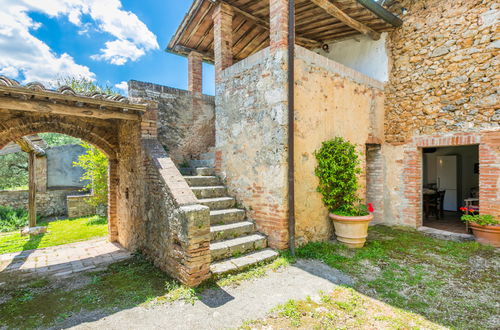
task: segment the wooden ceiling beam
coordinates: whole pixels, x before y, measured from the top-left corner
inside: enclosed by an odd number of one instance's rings
[[[268,31],[270,31],[270,26],[268,22],[260,18],[241,9],[223,0],[218,0],[218,2],[224,3],[230,6],[234,11],[235,12],[243,16],[258,26]],[[298,43],[304,44],[321,46],[321,42],[320,42],[316,40],[305,38],[300,36],[296,36],[296,39]]]
[[[356,30],[371,37],[374,40],[380,40],[380,34],[372,29],[366,25],[352,18],[335,5],[328,0],[310,0],[319,7],[326,11],[330,15],[335,17],[347,25]]]
[[[140,115],[132,113],[126,113],[104,109],[99,107],[95,108],[82,105],[83,106],[73,105],[68,105],[51,101],[31,100],[26,100],[9,97],[0,97],[0,109],[6,109],[10,110],[34,112],[41,114],[52,114],[72,116],[95,118],[96,119],[114,119],[133,120],[137,121],[140,120]]]
[[[38,157],[41,157],[45,155],[45,151],[40,147],[32,142],[28,137],[23,137],[14,141],[20,147],[22,151],[27,153],[32,152]]]

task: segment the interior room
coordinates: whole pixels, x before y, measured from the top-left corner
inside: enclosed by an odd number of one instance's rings
[[[423,226],[459,233],[468,233],[468,229],[460,219],[462,213],[459,209],[464,206],[477,212],[479,211],[479,158],[477,145],[462,146],[431,148],[423,148]]]

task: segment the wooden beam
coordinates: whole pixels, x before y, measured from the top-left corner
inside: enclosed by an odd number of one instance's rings
[[[118,119],[139,121],[141,117],[137,114],[131,113],[126,113],[98,108],[94,108],[83,106],[74,105],[72,106],[58,103],[36,100],[25,100],[8,97],[0,97],[0,109],[4,109],[20,111],[34,112],[42,114],[52,114],[72,116],[85,117],[101,119]]]
[[[29,153],[32,152],[38,157],[41,157],[45,155],[45,151],[40,147],[36,145],[27,137],[22,137],[22,138],[15,140],[16,144],[18,144],[22,151]]]
[[[335,17],[347,25],[356,30],[364,34],[370,36],[374,40],[380,40],[380,34],[364,24],[352,18],[328,0],[310,0],[316,5],[324,10],[329,14]]]
[[[29,228],[36,227],[36,188],[35,165],[35,153],[32,151],[28,153],[29,156],[28,161],[29,183],[29,201],[28,205],[29,219]]]
[[[233,8],[234,12],[240,14],[258,26],[262,27],[264,29],[269,31],[270,30],[270,26],[268,22],[260,18],[241,9],[223,0],[219,0],[217,1],[225,3],[228,5]],[[296,36],[297,43],[298,42],[302,44],[306,44],[312,46],[317,45],[318,47],[321,46],[321,42],[303,37],[299,36]]]

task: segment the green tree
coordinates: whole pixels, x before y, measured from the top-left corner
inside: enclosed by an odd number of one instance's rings
[[[119,94],[111,86],[107,85],[102,86],[94,81],[84,77],[67,76],[58,78],[56,83],[58,87],[64,86],[68,86],[72,88],[76,93],[83,94],[90,94],[96,92],[111,95],[115,95]]]
[[[78,157],[78,161],[73,163],[73,166],[80,167],[85,171],[80,180],[89,182],[85,185],[84,190],[88,190],[92,192],[91,196],[88,198],[88,202],[92,205],[97,207],[107,204],[108,186],[108,160],[105,154],[95,147],[87,143],[84,142],[80,144],[85,148],[86,152]]]
[[[39,134],[38,134],[45,142],[49,147],[62,146],[62,145],[75,144],[81,144],[82,141],[80,139],[70,136],[62,134],[56,133],[41,133]]]
[[[26,153],[22,152],[17,152],[19,153],[14,153],[0,156],[0,190],[10,190],[21,187],[27,187],[28,183],[28,157]]]

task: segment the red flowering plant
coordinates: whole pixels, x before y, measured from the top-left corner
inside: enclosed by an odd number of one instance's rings
[[[461,211],[465,213],[461,216],[461,220],[465,222],[473,223],[484,226],[489,225],[499,225],[500,223],[493,215],[483,214],[476,213],[475,209],[465,207],[461,207],[460,210]],[[470,213],[468,215],[467,212],[468,212]]]

